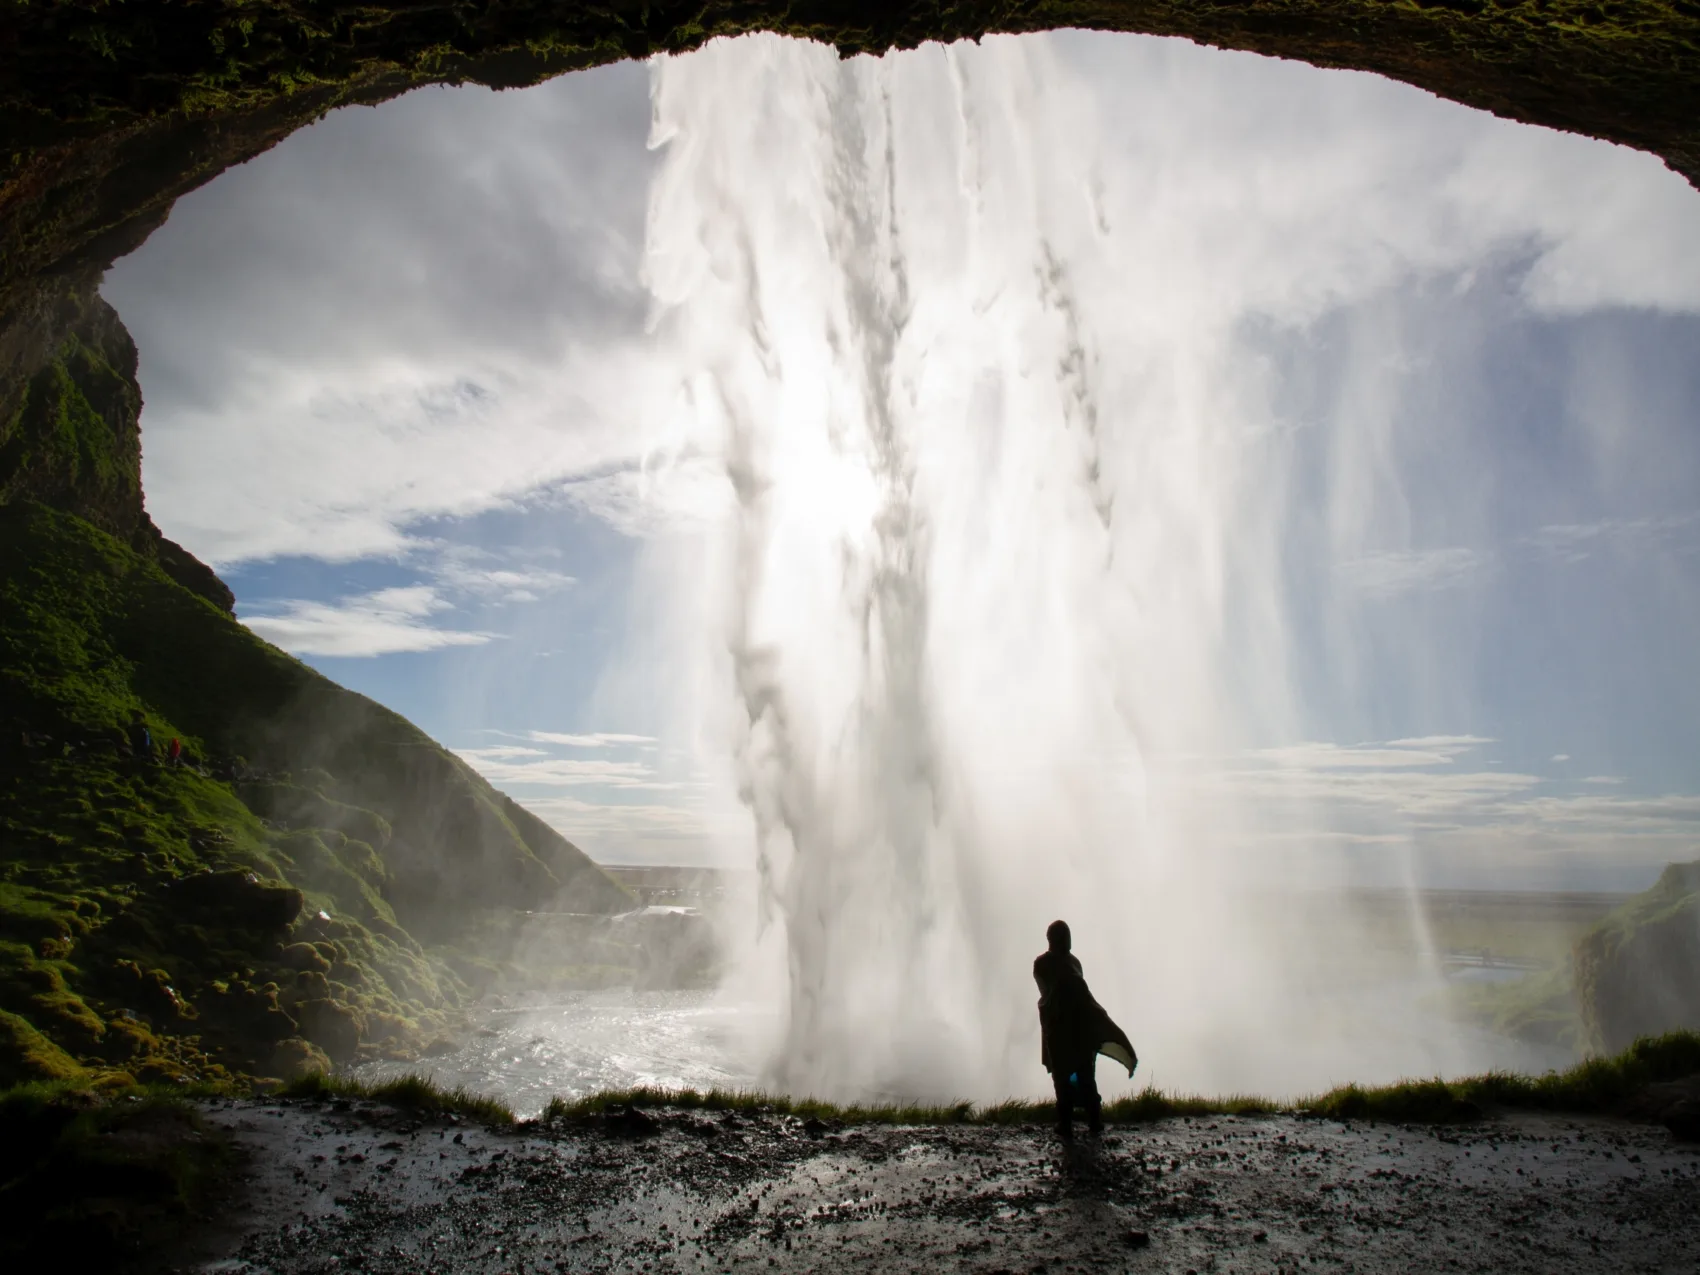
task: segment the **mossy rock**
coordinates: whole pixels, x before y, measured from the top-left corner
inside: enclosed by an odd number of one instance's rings
[[[269,1074],[288,1081],[313,1073],[329,1074],[333,1067],[332,1061],[324,1051],[310,1041],[300,1037],[293,1037],[278,1043],[269,1058]]]
[[[0,942],[0,1007],[28,1018],[37,1028],[53,1036],[61,1046],[77,1051],[91,1051],[99,1047],[105,1032],[105,1022],[66,981],[67,971],[75,968],[60,960],[43,959],[24,945]]]
[[[312,944],[301,942],[294,942],[283,947],[279,955],[280,962],[288,968],[300,972],[311,972],[326,973],[330,970],[332,962]]]
[[[252,1042],[267,1044],[290,1038],[296,1034],[297,1022],[282,1006],[275,985],[258,987],[242,982],[231,984],[216,984],[201,1000],[202,1015],[208,1026]]]
[[[74,1080],[85,1074],[84,1069],[70,1056],[20,1016],[0,1010],[0,1088],[33,1082],[61,1082]]]
[[[140,1084],[154,1086],[173,1084],[187,1085],[197,1079],[196,1072],[170,1056],[157,1055],[143,1060],[128,1073]]]
[[[306,903],[302,890],[281,882],[262,880],[252,872],[229,870],[206,872],[182,878],[168,888],[167,902],[228,927],[251,928],[266,932],[286,929],[297,919]]]
[[[134,1058],[150,1056],[160,1049],[160,1040],[130,1010],[122,1010],[107,1020],[100,1055],[110,1062],[125,1063]]]
[[[303,1001],[295,1008],[301,1036],[322,1050],[333,1062],[342,1063],[354,1060],[365,1033],[365,1020],[360,1011],[344,1003],[328,998]]]

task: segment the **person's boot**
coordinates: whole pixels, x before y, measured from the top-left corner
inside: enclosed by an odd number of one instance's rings
[[[1100,1136],[1103,1131],[1103,1125],[1100,1101],[1095,1099],[1088,1105],[1087,1120],[1089,1134],[1095,1137]]]

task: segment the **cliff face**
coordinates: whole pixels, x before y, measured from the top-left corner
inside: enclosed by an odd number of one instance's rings
[[[142,504],[136,351],[113,311],[96,299],[71,308],[66,334],[0,419],[0,1084],[111,1067],[143,1076],[273,1074],[384,1051],[404,1053],[445,1029],[500,956],[467,940],[489,914],[552,905],[582,912],[623,910],[628,897],[568,841],[519,808],[397,714],[336,685],[256,637],[233,618],[230,593],[210,570],[156,531]],[[185,764],[167,764],[165,745],[180,740]]]
[[[499,953],[476,951],[464,936],[489,914],[551,905],[588,913],[629,907],[627,896],[571,844],[521,811],[400,716],[334,684],[251,634],[226,611],[172,579],[161,562],[80,517],[28,499],[0,506],[0,1010],[15,1040],[0,1031],[0,1083],[73,1067],[127,1067],[134,1075],[281,1074],[303,1065],[412,1050],[449,1027]],[[168,764],[169,739],[182,741],[184,764]]]
[[[136,385],[137,351],[115,312],[101,300],[71,301],[76,310],[65,337],[40,369],[22,385],[15,411],[0,423],[0,500],[36,499],[63,509],[124,540],[134,537],[145,519],[140,478],[140,396]]]
[[[1611,914],[1577,944],[1574,956],[1576,989],[1586,1035],[1594,1049],[1616,1053],[1638,1038],[1681,1029],[1700,1030],[1700,862],[1669,865],[1653,888]]]
[[[33,499],[73,514],[126,543],[157,564],[178,583],[230,612],[235,598],[213,572],[159,532],[145,512],[141,482],[140,413],[136,347],[115,311],[102,298],[71,293],[63,296],[57,308],[66,331],[57,346],[47,351],[33,375],[18,378],[10,413],[0,417],[0,504]]]

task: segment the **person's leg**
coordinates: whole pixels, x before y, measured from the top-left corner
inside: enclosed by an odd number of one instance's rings
[[[1079,1071],[1079,1092],[1082,1104],[1085,1108],[1089,1132],[1094,1135],[1102,1134],[1101,1098],[1096,1085],[1095,1075],[1096,1055],[1091,1060],[1083,1064]]]
[[[1058,1133],[1067,1138],[1072,1136],[1072,1111],[1074,1099],[1073,1087],[1069,1078],[1069,1073],[1060,1063],[1053,1072],[1053,1078],[1056,1102],[1056,1121]]]

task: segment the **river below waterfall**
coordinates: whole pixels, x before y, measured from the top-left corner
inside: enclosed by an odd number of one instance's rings
[[[404,1073],[423,1073],[444,1086],[458,1086],[500,1098],[522,1116],[535,1116],[552,1097],[577,1098],[597,1091],[642,1086],[700,1089],[753,1087],[754,1075],[743,1046],[749,1025],[764,1013],[759,1008],[729,1003],[713,991],[647,991],[623,989],[501,997],[480,1007],[471,1018],[471,1029],[453,1052],[409,1063],[377,1062],[357,1067],[352,1074],[363,1080],[377,1080]]]

